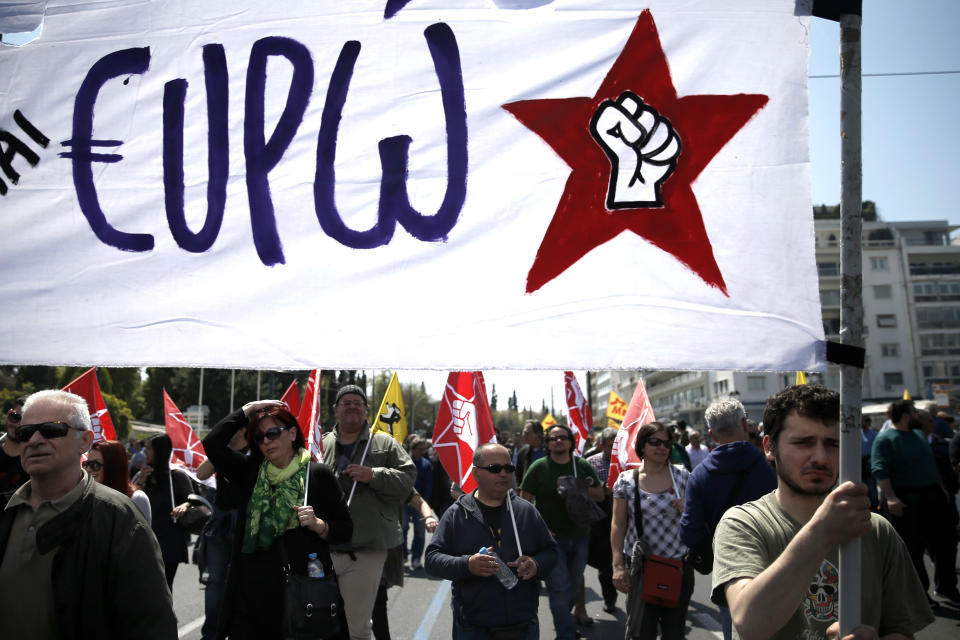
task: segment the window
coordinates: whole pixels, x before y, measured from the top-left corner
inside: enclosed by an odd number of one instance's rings
[[[823,318],[824,333],[827,335],[839,335],[840,331],[840,318]]]
[[[871,266],[871,270],[876,271],[884,271],[888,270],[888,261],[887,257],[879,256],[881,257],[870,257]]]
[[[892,314],[877,314],[877,326],[882,328],[885,327],[897,327],[897,320],[896,315]]]
[[[878,300],[885,299],[892,299],[892,285],[874,285],[873,290],[874,298]]]
[[[841,295],[840,290],[820,290],[821,306],[840,306],[841,302]]]
[[[917,328],[922,329],[955,328],[960,328],[960,307],[950,306],[942,306],[940,307],[916,307]]]
[[[747,385],[748,391],[766,391],[766,376],[758,375],[754,375],[752,376],[747,376]]]
[[[951,355],[955,355],[960,354],[960,334],[954,333],[941,333],[937,334],[926,334],[920,336],[920,351],[922,356]]]
[[[714,393],[716,395],[726,395],[729,389],[729,385],[728,380],[721,380],[713,383]]]
[[[883,343],[881,346],[882,357],[900,357],[899,343]]]
[[[821,263],[817,263],[818,273],[819,277],[834,277],[840,275],[840,262],[823,262]]]
[[[900,372],[883,372],[883,381],[884,385],[888,387],[895,386],[903,386],[903,374]]]

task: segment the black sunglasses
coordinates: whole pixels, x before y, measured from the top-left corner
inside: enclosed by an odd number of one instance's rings
[[[476,468],[485,470],[493,474],[498,474],[502,472],[500,471],[505,471],[509,473],[513,473],[517,467],[511,464],[491,464],[489,465],[476,467]]]
[[[11,422],[19,424],[21,422],[22,416],[19,412],[11,408],[7,413],[8,423]]]
[[[258,445],[263,443],[264,439],[272,441],[278,438],[285,431],[291,427],[286,426],[284,427],[273,427],[262,433],[259,433],[253,436],[253,441]]]
[[[104,466],[101,461],[93,460],[87,460],[82,463],[82,467],[87,470],[95,473],[100,471]]]
[[[547,442],[552,442],[566,440],[573,440],[568,436],[565,435],[561,436],[554,436],[546,438]]]
[[[42,437],[46,439],[51,439],[64,437],[73,426],[59,421],[34,424],[21,425],[15,429],[13,439],[21,443],[25,443],[29,441],[34,433],[39,431]]]
[[[655,437],[651,437],[647,439],[646,444],[656,447],[663,446],[661,447],[670,448],[672,445],[672,440],[668,439],[662,439]]]

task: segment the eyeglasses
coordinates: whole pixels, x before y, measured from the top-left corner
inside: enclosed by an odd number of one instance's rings
[[[253,436],[253,441],[258,445],[263,443],[264,439],[272,441],[280,437],[280,435],[291,427],[273,427],[262,433],[259,433]]]
[[[100,471],[104,466],[102,462],[97,460],[87,460],[82,463],[82,467],[87,470],[91,472],[96,473]]]
[[[7,419],[8,423],[12,422],[18,424],[21,422],[22,416],[19,412],[11,408],[7,413]]]
[[[662,439],[655,437],[651,437],[647,439],[646,444],[656,447],[660,447],[669,448],[672,446],[672,440],[668,439]]]
[[[365,401],[359,400],[355,401],[341,400],[338,404],[338,406],[345,407],[365,407],[366,405]]]
[[[14,431],[13,439],[21,443],[25,443],[29,441],[34,433],[39,431],[42,437],[46,439],[51,439],[64,437],[71,428],[75,428],[68,424],[60,421],[35,424],[21,425]]]
[[[490,465],[474,467],[476,468],[485,470],[490,473],[494,474],[498,474],[504,471],[509,473],[513,473],[516,469],[515,465],[509,464],[490,464]]]
[[[565,435],[561,436],[554,436],[546,438],[546,441],[551,442],[566,440],[573,440],[568,436]]]

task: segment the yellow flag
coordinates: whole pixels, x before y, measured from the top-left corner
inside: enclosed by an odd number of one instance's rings
[[[806,385],[807,383],[805,372],[797,371],[795,381],[795,385]]]
[[[371,428],[372,432],[381,431],[390,435],[402,445],[406,438],[408,430],[401,389],[396,373],[394,373],[386,389],[379,411]]]
[[[544,430],[546,430],[553,425],[557,424],[556,419],[552,415],[548,413],[541,423]]]
[[[905,388],[903,394],[903,400],[911,400],[911,397],[908,389]]]
[[[607,424],[607,428],[611,428],[618,429],[620,428],[621,424],[615,420],[608,418]]]
[[[627,413],[628,405],[616,392],[611,391],[609,396],[606,417],[622,422]]]

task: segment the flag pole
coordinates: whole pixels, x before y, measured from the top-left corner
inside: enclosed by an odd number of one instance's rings
[[[844,346],[863,349],[862,264],[862,135],[861,131],[862,95],[861,38],[862,6],[851,6],[839,16],[840,29],[841,95],[841,319],[841,341]],[[861,482],[861,456],[862,367],[840,365],[841,391],[840,481]],[[860,537],[840,547],[839,624],[841,637],[851,634],[861,621],[861,548]]]

